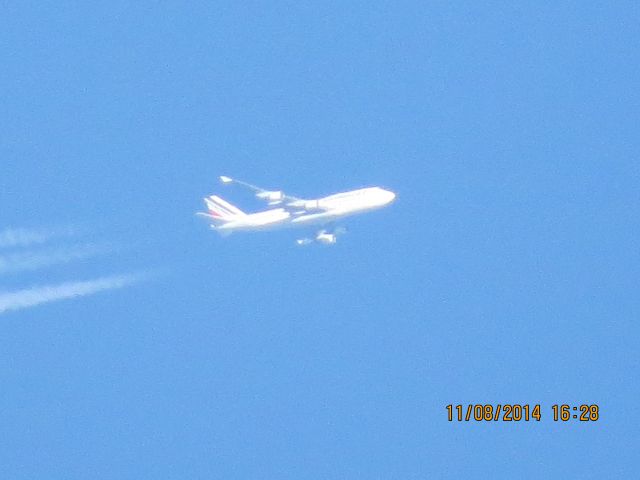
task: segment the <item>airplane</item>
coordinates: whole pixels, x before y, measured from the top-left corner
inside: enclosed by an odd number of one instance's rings
[[[321,227],[312,238],[302,238],[295,241],[299,245],[306,245],[316,242],[327,245],[335,244],[339,235],[345,232],[345,228],[328,228],[343,218],[382,208],[393,202],[396,196],[394,192],[378,187],[370,187],[339,193],[316,199],[302,199],[288,195],[281,191],[266,190],[248,183],[220,175],[219,180],[224,184],[236,184],[252,190],[257,198],[267,202],[269,209],[252,213],[246,213],[217,195],[211,195],[203,199],[208,212],[197,212],[196,215],[205,218],[210,224],[210,228],[224,236],[237,231],[257,231],[287,228],[317,226]]]

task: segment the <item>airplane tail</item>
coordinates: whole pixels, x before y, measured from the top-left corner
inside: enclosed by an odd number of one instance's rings
[[[207,213],[199,212],[198,215],[204,217],[211,222],[214,227],[216,227],[237,219],[247,214],[230,203],[215,195],[211,195],[211,196],[203,198],[208,211]]]

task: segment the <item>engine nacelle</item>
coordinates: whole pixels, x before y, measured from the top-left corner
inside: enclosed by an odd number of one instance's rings
[[[268,201],[269,205],[274,205],[282,202],[284,198],[284,195],[282,191],[263,191],[265,192],[260,192],[256,194],[257,198]]]
[[[287,203],[287,206],[294,208],[298,208],[303,211],[314,211],[323,209],[321,205],[319,200],[295,200]]]
[[[311,211],[320,209],[319,201],[317,200],[308,200],[304,202],[304,209],[308,211]]]
[[[337,236],[335,234],[323,233],[319,233],[316,237],[317,241],[323,244],[335,244],[337,240]]]

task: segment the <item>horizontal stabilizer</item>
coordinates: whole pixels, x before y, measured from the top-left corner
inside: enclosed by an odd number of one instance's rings
[[[211,224],[212,228],[216,228],[217,226],[222,225],[228,222],[229,220],[213,215],[209,213],[201,212],[196,212],[196,216],[200,218],[202,218],[209,222]]]
[[[222,228],[218,228],[227,223],[227,220],[222,219],[214,216],[210,214],[202,212],[196,212],[196,216],[204,219],[209,222],[211,229],[217,232],[221,237],[226,237],[232,234],[232,230]]]

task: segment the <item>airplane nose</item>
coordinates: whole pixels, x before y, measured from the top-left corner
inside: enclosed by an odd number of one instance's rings
[[[396,197],[396,195],[394,192],[390,191],[386,191],[387,197],[387,203],[390,203],[394,201]]]

